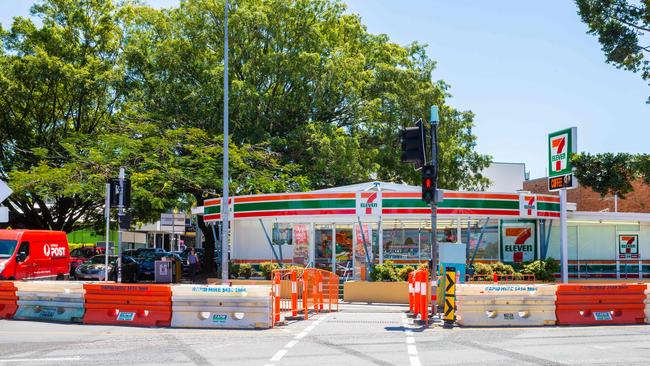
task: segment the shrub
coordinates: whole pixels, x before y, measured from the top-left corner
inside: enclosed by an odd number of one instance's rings
[[[408,275],[415,270],[415,268],[411,266],[404,266],[397,271],[397,279],[400,281],[408,281]]]
[[[246,264],[241,264],[239,267],[239,276],[246,278],[244,279],[248,279],[251,277],[253,270],[252,266],[250,264],[244,263]]]
[[[392,261],[386,261],[382,264],[378,264],[374,266],[370,276],[373,281],[397,281],[397,275],[396,270]]]
[[[476,275],[485,276],[489,276],[493,274],[494,273],[492,267],[488,264],[479,263],[475,263],[473,264],[474,274]]]
[[[490,264],[493,273],[497,273],[499,275],[511,275],[515,273],[514,269],[511,265],[507,265],[503,263],[499,262],[495,263]]]
[[[263,262],[259,264],[259,269],[262,273],[264,278],[268,280],[272,279],[271,278],[272,271],[280,268],[279,264],[270,262]]]
[[[236,263],[229,262],[228,266],[229,278],[234,279],[238,278],[239,277],[240,265]]]
[[[530,274],[534,275],[536,280],[551,282],[555,281],[554,273],[559,272],[559,264],[552,258],[550,257],[545,260],[537,260],[529,263],[524,266],[522,273],[526,274]]]

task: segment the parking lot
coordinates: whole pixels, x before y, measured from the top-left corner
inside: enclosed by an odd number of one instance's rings
[[[646,365],[650,363],[650,326],[564,327],[522,328],[458,328],[447,330],[435,325],[427,330],[414,325],[404,314],[405,306],[343,304],[339,313],[322,314],[305,321],[298,321],[268,330],[224,330],[149,328],[80,325],[0,320],[0,365],[58,365],[81,364],[105,365],[126,364],[173,365],[426,365],[592,365]]]

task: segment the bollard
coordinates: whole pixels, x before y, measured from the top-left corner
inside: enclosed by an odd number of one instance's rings
[[[280,303],[281,299],[280,286],[280,273],[275,273],[273,281],[273,286],[274,310],[274,324],[280,322],[281,318],[280,316],[281,312],[281,307]]]
[[[421,308],[421,320],[428,326],[428,303],[430,295],[428,291],[428,272],[424,270],[422,272],[420,285],[421,303],[420,310]]]
[[[298,299],[297,277],[296,271],[295,269],[290,272],[291,288],[291,300],[292,312],[292,316],[296,317],[298,313],[297,305]]]
[[[455,320],[455,287],[456,275],[454,267],[446,267],[445,272],[446,280],[444,310],[443,321],[444,319],[443,327],[447,329],[453,328]]]
[[[412,313],[414,312],[414,295],[413,276],[414,272],[410,272],[408,275],[408,286],[409,306],[409,312]]]

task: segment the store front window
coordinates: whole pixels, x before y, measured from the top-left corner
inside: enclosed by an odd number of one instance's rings
[[[315,228],[314,238],[315,246],[315,268],[331,271],[332,269],[332,257],[333,235],[333,227],[330,225],[317,225]]]

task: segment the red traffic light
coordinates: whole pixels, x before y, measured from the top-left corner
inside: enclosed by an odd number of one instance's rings
[[[430,189],[431,188],[433,184],[432,183],[432,179],[430,178],[425,178],[424,181],[424,186],[426,189]]]

